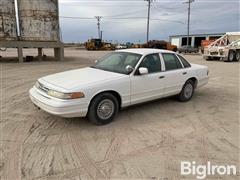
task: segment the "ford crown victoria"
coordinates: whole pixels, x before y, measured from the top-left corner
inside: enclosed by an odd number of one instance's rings
[[[83,117],[87,116],[89,120],[98,125],[103,125],[111,122],[121,108],[165,97],[176,95],[181,102],[189,101],[193,96],[196,89],[205,85],[208,83],[208,67],[189,63],[184,57],[174,52],[165,50],[149,49],[127,49],[125,50],[120,50],[110,53],[95,62],[97,63],[90,67],[68,71],[47,76],[39,79],[30,91],[30,98],[35,105],[48,113],[64,117]]]

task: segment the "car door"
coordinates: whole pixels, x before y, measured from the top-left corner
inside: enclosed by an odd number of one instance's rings
[[[183,64],[182,64],[174,53],[161,53],[161,56],[164,63],[164,71],[161,75],[165,77],[164,78],[163,82],[165,87],[164,93],[164,97],[165,96],[175,95],[181,92],[182,88],[189,76],[188,69],[184,68]]]
[[[137,68],[135,73],[131,77],[131,104],[135,104],[151,100],[162,97],[164,92],[164,86],[162,82],[161,83],[161,79],[160,75],[162,70],[162,67],[159,54],[157,53],[155,54],[150,54],[145,56]],[[140,67],[144,67],[148,69],[148,74],[142,75],[139,74],[138,70]]]

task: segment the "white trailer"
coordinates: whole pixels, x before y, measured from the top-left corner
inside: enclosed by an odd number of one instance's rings
[[[208,60],[215,59],[221,59],[227,61],[239,61],[240,59],[240,32],[228,32],[223,36],[212,43],[208,46],[204,48],[204,53],[203,55],[204,59]]]

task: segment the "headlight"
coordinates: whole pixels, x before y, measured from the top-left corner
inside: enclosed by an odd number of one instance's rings
[[[70,93],[62,93],[57,91],[51,90],[49,90],[47,94],[50,96],[57,98],[66,100],[69,99],[75,99],[82,98],[84,97],[84,93],[80,92]]]
[[[85,97],[84,93],[80,92],[68,93],[64,93],[49,89],[46,87],[45,87],[37,81],[35,84],[35,86],[36,88],[41,90],[43,91],[50,96],[60,99],[64,99],[65,100],[69,99],[73,99],[84,98]]]

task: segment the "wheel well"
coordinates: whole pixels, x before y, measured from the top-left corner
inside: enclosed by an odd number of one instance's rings
[[[119,106],[120,109],[122,104],[122,99],[119,93],[115,91],[111,90],[107,91],[104,91],[97,94],[92,98],[90,103],[91,105],[92,100],[99,95],[103,93],[109,93],[115,96],[117,99]]]
[[[193,77],[191,78],[187,79],[189,80],[192,80],[194,82],[194,86],[196,89],[198,81],[197,78]]]

